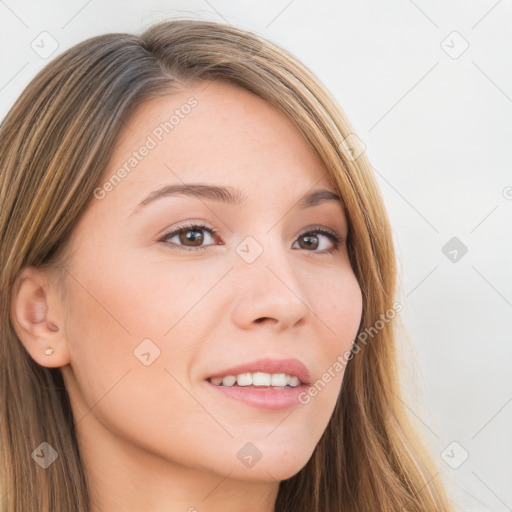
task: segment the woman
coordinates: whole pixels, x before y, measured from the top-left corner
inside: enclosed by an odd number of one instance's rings
[[[1,430],[3,511],[244,511],[451,511],[439,476],[403,411],[395,365],[396,266],[390,225],[371,167],[340,107],[312,73],[285,50],[251,33],[215,22],[181,19],[159,23],[139,35],[109,34],[91,38],[64,52],[35,76],[7,115],[0,128],[1,258]]]

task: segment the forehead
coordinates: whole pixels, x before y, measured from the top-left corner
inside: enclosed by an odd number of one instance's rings
[[[329,186],[329,179],[320,160],[290,119],[261,98],[242,88],[219,82],[200,83],[187,89],[149,100],[140,105],[126,124],[102,178],[102,184],[116,177],[115,191],[109,193],[108,201],[119,200],[131,203],[131,207],[156,186],[199,182],[232,186],[244,191],[247,196],[273,193],[280,196],[301,193],[316,185]],[[116,176],[122,175],[122,183]]]

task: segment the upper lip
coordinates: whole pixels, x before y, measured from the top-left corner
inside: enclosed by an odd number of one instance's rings
[[[264,358],[218,371],[208,377],[208,379],[216,377],[223,377],[229,375],[236,375],[244,373],[249,373],[262,372],[272,374],[282,373],[297,377],[303,384],[310,384],[311,377],[307,368],[302,362],[295,358],[279,359]]]

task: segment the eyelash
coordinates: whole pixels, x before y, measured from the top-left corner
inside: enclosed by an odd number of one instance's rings
[[[172,249],[178,248],[184,250],[194,252],[202,252],[210,246],[208,245],[201,247],[189,247],[169,242],[166,240],[189,230],[204,230],[208,232],[212,235],[212,238],[217,238],[218,231],[212,227],[200,222],[190,222],[189,224],[180,227],[166,234],[161,238],[158,241],[165,244]],[[320,251],[307,251],[310,252],[316,252],[322,254],[331,254],[339,250],[339,246],[342,241],[343,240],[334,233],[320,226],[312,226],[299,234],[297,238],[299,238],[305,235],[316,234],[322,234],[328,237],[334,244],[334,248]]]

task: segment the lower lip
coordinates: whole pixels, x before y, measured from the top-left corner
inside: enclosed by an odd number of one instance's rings
[[[288,409],[294,406],[303,405],[298,398],[301,394],[307,392],[308,385],[302,384],[293,388],[279,389],[270,389],[263,387],[259,388],[250,386],[218,386],[214,385],[208,381],[205,381],[208,387],[212,388],[227,397],[244,403],[257,408],[270,411],[274,411]]]

